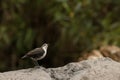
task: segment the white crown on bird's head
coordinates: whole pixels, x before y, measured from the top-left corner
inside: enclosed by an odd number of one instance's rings
[[[48,44],[46,43],[45,42],[42,46],[42,48],[48,49],[46,48],[48,48]]]

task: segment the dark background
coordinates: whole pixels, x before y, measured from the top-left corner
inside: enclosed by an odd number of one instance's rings
[[[39,61],[39,64],[45,67],[56,67],[64,65],[70,62],[77,61],[79,57],[80,57],[82,52],[86,51],[90,51],[90,50],[99,48],[100,46],[107,45],[115,45],[120,46],[120,0],[0,0],[0,71],[5,71],[18,69],[25,68],[34,67],[34,65],[30,59],[21,60],[20,58],[30,50],[35,49],[33,48],[39,47],[44,43],[49,43],[48,53],[45,59]]]

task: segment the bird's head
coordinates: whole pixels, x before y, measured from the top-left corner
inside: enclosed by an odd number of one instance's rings
[[[42,46],[42,48],[43,48],[47,50],[48,46],[47,42],[46,44],[45,42]]]

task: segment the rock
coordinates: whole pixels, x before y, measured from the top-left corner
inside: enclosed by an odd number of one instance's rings
[[[49,74],[47,73],[42,69],[34,68],[36,69],[32,68],[30,69],[26,69],[14,71],[4,72],[5,73],[0,73],[0,80],[49,80],[47,79],[52,80]]]
[[[93,49],[92,51],[88,52],[83,52],[81,56],[81,57],[78,58],[78,61],[81,61],[90,59],[94,59],[103,58],[104,56],[103,55],[99,50]]]
[[[120,47],[112,45],[110,46],[111,45],[107,46],[101,46],[99,50],[104,57],[108,57],[111,58],[116,61],[120,62]]]
[[[113,45],[105,45],[107,46],[102,46],[98,49],[94,49],[88,52],[83,52],[79,58],[78,57],[78,61],[80,61],[90,59],[95,59],[104,57],[108,57],[113,59],[114,60],[118,62],[120,62],[120,47]]]
[[[47,69],[42,67],[38,68],[33,68],[20,70],[12,71],[1,73],[0,74],[0,80],[120,80],[120,63],[114,61],[109,58],[97,58],[99,59],[91,60],[87,60],[79,62],[76,62],[70,63],[62,67],[54,68],[49,68]]]

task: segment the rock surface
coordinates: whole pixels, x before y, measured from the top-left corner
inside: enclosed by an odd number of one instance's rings
[[[120,63],[114,61],[108,58],[100,58],[96,60],[87,60],[79,62],[70,63],[62,67],[54,68],[50,68],[46,69],[42,67],[38,68],[23,69],[21,70],[12,71],[1,73],[0,74],[0,80],[120,80]]]

